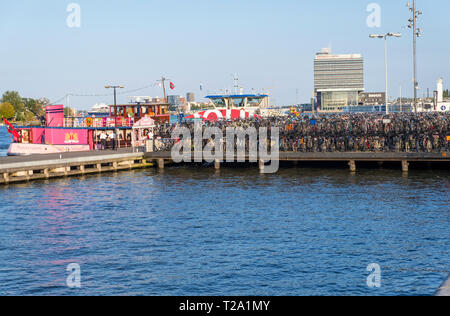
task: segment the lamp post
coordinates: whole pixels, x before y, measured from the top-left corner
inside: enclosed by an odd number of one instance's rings
[[[390,37],[399,37],[403,36],[399,33],[388,33],[384,35],[376,34],[372,34],[371,33],[370,38],[377,39],[383,39],[384,37],[385,43],[385,96],[386,114],[389,114],[389,108],[388,79],[388,61],[387,42],[387,38]]]
[[[417,18],[422,15],[422,11],[416,9],[416,2],[417,1],[413,0],[412,4],[408,3],[407,5],[412,13],[412,18],[409,19],[410,24],[407,26],[412,29],[413,35],[413,56],[414,78],[414,110],[417,115],[417,91],[419,87],[417,79],[417,37],[421,37],[422,29],[417,27]]]
[[[116,86],[108,85],[104,87],[107,89],[114,89],[114,116],[115,122],[114,127],[115,131],[114,132],[116,136],[116,140],[115,138],[114,141],[115,143],[117,138],[118,138],[117,123],[117,95],[116,90],[119,89],[124,89],[124,86]]]

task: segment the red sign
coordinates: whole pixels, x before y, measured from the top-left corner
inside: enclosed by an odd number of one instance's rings
[[[216,110],[202,111],[193,115],[186,117],[186,119],[191,119],[200,118],[204,120],[210,121],[225,120],[237,120],[241,119],[243,120],[251,118],[259,118],[258,114],[252,115],[248,112],[243,109],[239,110],[240,109],[235,109],[227,110]]]

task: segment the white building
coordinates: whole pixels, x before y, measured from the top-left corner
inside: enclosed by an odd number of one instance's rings
[[[321,52],[316,54],[314,62],[314,89],[317,96],[317,102],[321,110],[325,112],[341,112],[345,107],[354,106],[358,106],[360,93],[364,91],[364,61],[362,55],[358,54],[345,54],[337,55],[331,54],[331,49],[323,49]]]
[[[449,112],[450,110],[450,100],[445,100],[443,96],[443,78],[440,78],[437,83],[437,92],[436,103],[437,107],[436,110],[442,112]]]

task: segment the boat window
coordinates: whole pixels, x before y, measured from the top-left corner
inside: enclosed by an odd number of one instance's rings
[[[233,101],[234,107],[239,108],[243,108],[245,104],[244,103],[244,98],[237,98],[233,99]]]
[[[247,102],[247,106],[250,107],[256,107],[260,106],[261,103],[263,99],[259,98],[248,98]]]
[[[217,107],[224,107],[226,106],[225,99],[212,99],[212,101],[215,105]]]

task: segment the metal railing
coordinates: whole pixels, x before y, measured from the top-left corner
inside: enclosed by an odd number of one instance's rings
[[[74,128],[103,128],[126,127],[132,127],[135,122],[135,118],[126,118],[118,117],[116,124],[114,118],[110,117],[96,118],[87,117],[89,118],[66,118],[64,123],[65,127]]]

